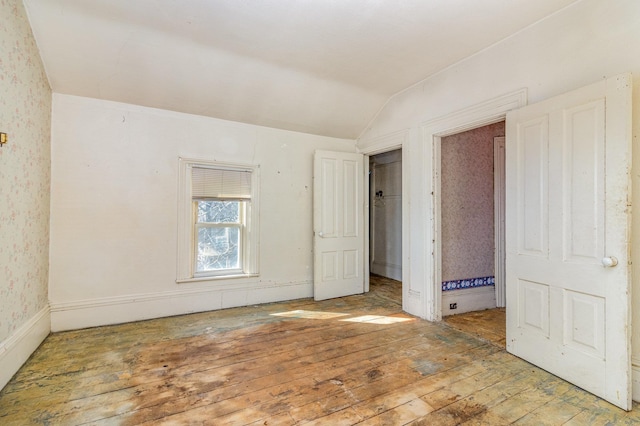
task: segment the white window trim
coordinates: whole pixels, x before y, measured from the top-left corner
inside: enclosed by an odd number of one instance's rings
[[[177,238],[177,283],[203,282],[259,276],[259,165],[246,165],[226,163],[197,159],[179,158],[179,165],[178,208],[177,217],[178,221]],[[228,274],[218,273],[208,275],[194,274],[194,231],[192,202],[191,169],[198,166],[234,170],[250,171],[252,177],[251,198],[249,211],[246,218],[248,226],[246,230],[242,256],[244,260],[243,271],[231,270]]]

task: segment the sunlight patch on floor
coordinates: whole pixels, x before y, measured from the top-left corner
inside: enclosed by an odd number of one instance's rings
[[[343,313],[325,312],[317,311],[295,310],[291,311],[271,314],[272,316],[276,316],[293,318],[316,319],[330,319],[350,315]]]
[[[339,320],[341,321],[364,323],[379,324],[391,324],[405,322],[414,320],[413,318],[395,317],[386,316],[370,315],[367,315],[358,317]]]

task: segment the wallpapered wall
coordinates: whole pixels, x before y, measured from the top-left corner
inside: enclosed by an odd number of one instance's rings
[[[0,0],[0,100],[0,131],[8,134],[9,142],[0,148],[0,343],[6,340],[21,326],[48,304],[49,207],[50,195],[50,148],[51,92],[21,0]]]
[[[442,138],[441,149],[441,186],[442,280],[447,281],[490,276],[494,276],[494,227],[493,140],[494,136],[504,136],[504,121],[477,129]]]

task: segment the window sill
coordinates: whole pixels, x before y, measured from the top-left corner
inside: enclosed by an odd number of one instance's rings
[[[231,280],[246,278],[251,278],[260,276],[256,273],[249,273],[247,274],[238,274],[228,275],[212,276],[198,277],[178,279],[175,282],[179,284],[183,283],[206,282],[214,281]]]

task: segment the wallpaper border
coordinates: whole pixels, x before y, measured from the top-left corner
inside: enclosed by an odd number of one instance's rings
[[[489,276],[487,277],[483,277],[463,279],[459,280],[445,281],[442,282],[442,291],[448,291],[487,286],[495,286],[495,276]]]

